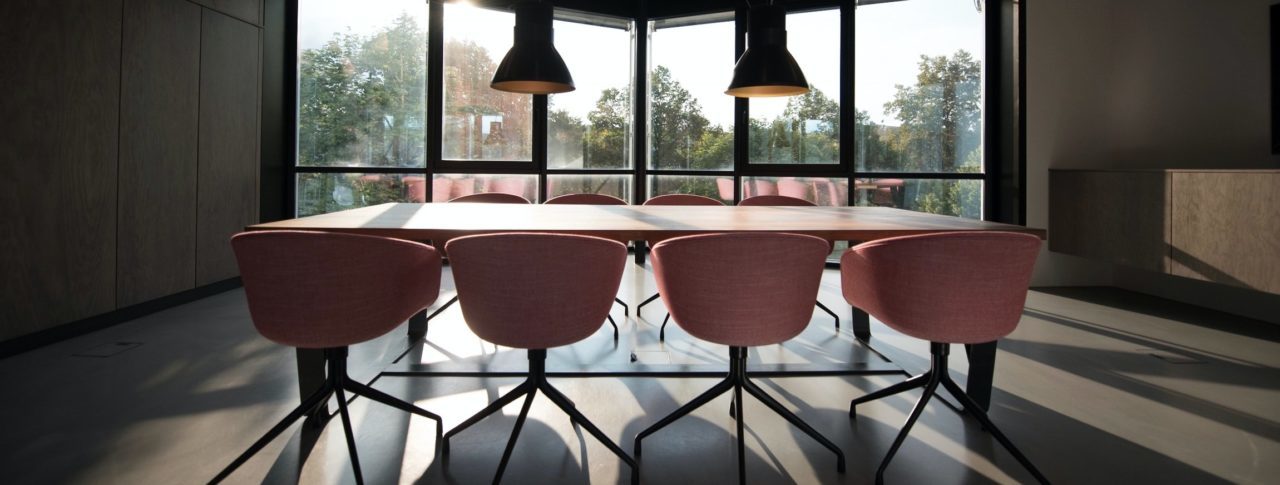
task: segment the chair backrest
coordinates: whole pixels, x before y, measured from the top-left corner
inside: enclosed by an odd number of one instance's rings
[[[485,192],[466,195],[449,200],[450,203],[500,203],[529,204],[530,201],[521,196],[502,192]]]
[[[935,342],[960,343],[979,343],[993,341],[1014,331],[1023,310],[1028,286],[1041,243],[1036,236],[1007,232],[950,232],[884,239],[864,243],[845,252],[841,258],[842,290],[846,300],[894,329],[911,336]]]
[[[544,204],[565,204],[588,205],[627,205],[627,202],[619,198],[612,196],[603,194],[583,193],[576,193],[574,194],[565,194],[551,198],[545,201]]]
[[[430,306],[439,294],[441,260],[438,252],[429,245],[383,237],[302,231],[241,232],[231,239],[254,325],[263,336],[278,343],[303,348],[329,348],[346,346],[376,338],[390,331],[415,313]]]
[[[762,195],[743,199],[737,204],[740,206],[817,206],[814,203],[804,199],[781,195]]]
[[[450,241],[447,248],[450,255],[453,276],[465,321],[475,334],[485,340],[502,346],[530,349],[543,349],[570,344],[586,338],[600,328],[609,312],[620,284],[626,258],[626,247],[617,241],[589,236],[558,234],[503,233],[461,237]]]
[[[820,238],[805,235],[782,233],[724,233],[677,237],[655,245],[653,263],[659,291],[673,320],[693,336],[715,343],[733,346],[757,346],[783,342],[800,333],[811,319],[829,244]]]
[[[723,206],[723,203],[715,199],[705,196],[690,194],[668,194],[652,197],[645,201],[642,205],[669,206],[711,206],[718,205]]]

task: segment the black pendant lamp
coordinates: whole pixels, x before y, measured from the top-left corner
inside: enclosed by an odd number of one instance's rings
[[[567,66],[553,44],[553,31],[552,27],[553,13],[551,4],[538,3],[519,3],[515,8],[516,20],[513,45],[497,68],[490,85],[493,89],[510,92],[529,94],[549,94],[573,91],[575,87]]]
[[[735,65],[732,81],[725,93],[737,97],[774,97],[799,95],[809,91],[808,83],[802,71],[786,47],[785,8],[773,5],[763,5],[750,8],[748,16],[749,26],[747,37],[747,48]]]

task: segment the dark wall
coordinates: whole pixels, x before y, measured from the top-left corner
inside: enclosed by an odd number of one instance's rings
[[[237,275],[226,238],[257,218],[262,0],[19,0],[0,3],[0,83],[7,90],[0,103],[0,220],[7,221],[0,242],[0,342],[183,291]]]

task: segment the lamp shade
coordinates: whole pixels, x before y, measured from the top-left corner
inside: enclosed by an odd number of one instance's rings
[[[753,6],[749,12],[749,27],[747,37],[747,48],[735,65],[733,78],[725,93],[738,97],[770,97],[799,95],[808,92],[809,86],[801,69],[786,47],[785,11],[782,7],[770,5]]]
[[[553,44],[552,8],[549,4],[537,3],[523,3],[516,6],[516,21],[513,45],[496,69],[490,86],[497,90],[529,94],[547,94],[573,91],[575,87],[567,66]]]

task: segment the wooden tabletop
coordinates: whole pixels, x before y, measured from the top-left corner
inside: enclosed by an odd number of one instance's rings
[[[864,241],[904,235],[956,231],[1009,231],[1033,234],[1043,239],[1047,233],[1041,229],[880,207],[658,206],[619,205],[615,206],[457,203],[390,203],[326,214],[254,225],[247,230],[310,230],[378,235],[413,240],[437,239],[472,234],[520,231],[583,234],[630,240],[714,232],[787,232],[813,235],[832,240]]]

